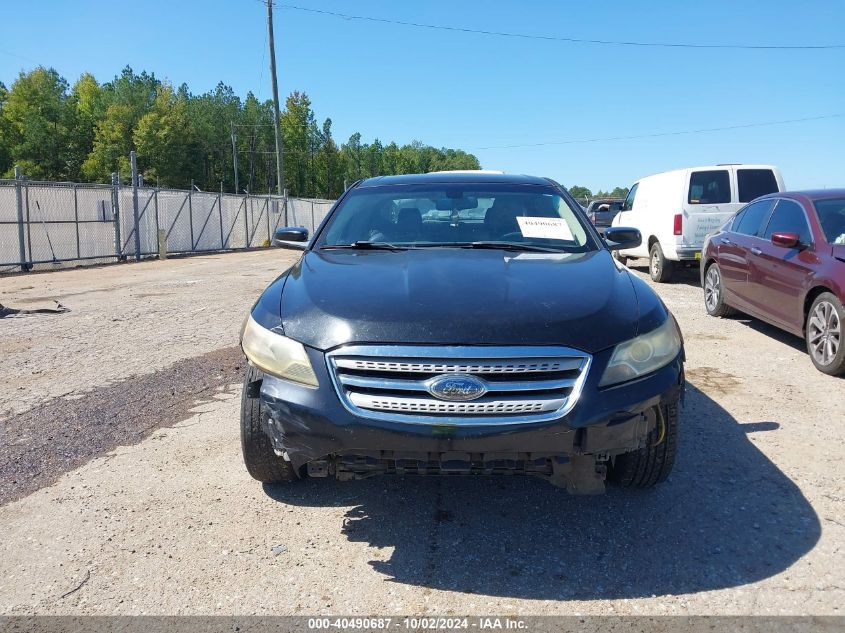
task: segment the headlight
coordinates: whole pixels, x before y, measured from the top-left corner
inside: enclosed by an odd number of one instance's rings
[[[283,379],[314,387],[319,385],[303,345],[286,337],[261,326],[250,316],[245,323],[241,338],[241,346],[247,358],[255,367],[264,372]]]
[[[616,347],[599,384],[600,387],[627,381],[652,372],[670,363],[679,353],[681,346],[680,336],[674,318],[670,315],[662,325],[652,331],[620,344]]]

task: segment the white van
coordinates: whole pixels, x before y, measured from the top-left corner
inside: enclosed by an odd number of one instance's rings
[[[700,259],[705,236],[718,228],[745,204],[762,195],[785,190],[780,170],[772,166],[758,165],[725,164],[675,170],[646,177],[633,184],[620,212],[613,218],[612,225],[638,228],[642,235],[642,244],[634,249],[619,251],[617,257],[624,263],[629,258],[650,258],[649,268],[652,279],[658,282],[669,282],[676,262],[693,263]]]

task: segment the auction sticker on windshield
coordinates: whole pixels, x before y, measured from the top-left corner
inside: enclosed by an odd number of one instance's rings
[[[572,241],[574,238],[571,230],[566,221],[562,218],[536,217],[526,217],[518,216],[516,219],[519,225],[520,230],[523,236],[529,238],[540,238]]]

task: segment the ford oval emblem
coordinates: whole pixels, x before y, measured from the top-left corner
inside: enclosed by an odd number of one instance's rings
[[[486,384],[480,379],[470,375],[461,375],[453,374],[439,376],[430,380],[428,384],[428,391],[434,396],[442,400],[453,401],[467,401],[474,400],[484,395],[487,391]]]

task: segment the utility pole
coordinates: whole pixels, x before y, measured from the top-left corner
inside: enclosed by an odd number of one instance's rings
[[[231,133],[232,145],[233,157],[234,179],[234,191],[237,195],[239,189],[238,174],[237,144],[237,136],[235,131],[234,122],[230,122],[231,124]]]
[[[268,33],[269,47],[270,67],[274,105],[274,122],[276,153],[277,179],[277,195],[282,195],[284,186],[283,155],[283,148],[281,136],[280,119],[280,110],[276,69],[272,6],[273,8],[273,0],[266,0],[268,15]]]

